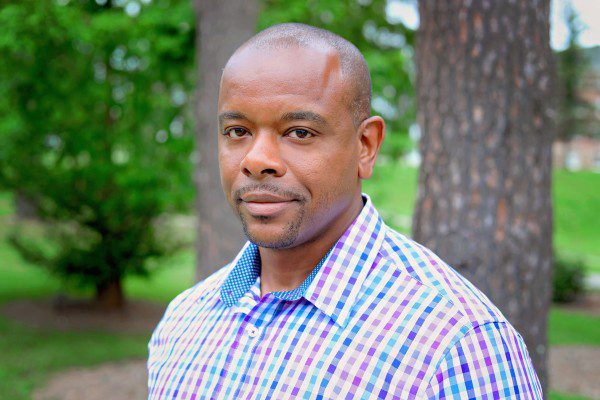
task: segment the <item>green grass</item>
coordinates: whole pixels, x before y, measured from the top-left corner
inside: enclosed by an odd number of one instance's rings
[[[104,362],[113,361],[134,357],[146,357],[149,335],[119,335],[115,334],[62,332],[27,328],[0,318],[0,386],[0,398],[5,399],[24,400],[30,398],[30,394],[33,389],[44,382],[50,373],[69,367],[80,366],[90,366]]]
[[[600,272],[600,174],[589,172],[580,172],[574,173],[557,169],[554,173],[554,189],[553,193],[555,230],[554,237],[554,244],[559,253],[568,258],[582,259],[591,271]]]
[[[549,394],[549,400],[593,400],[591,398],[575,395],[567,394],[551,391]]]
[[[549,345],[561,345],[580,344],[600,346],[600,317],[577,313],[569,312],[559,308],[555,307],[550,311],[549,322],[549,333],[548,337]]]

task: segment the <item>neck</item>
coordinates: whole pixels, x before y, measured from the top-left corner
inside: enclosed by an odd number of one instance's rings
[[[362,197],[358,196],[345,211],[328,226],[325,231],[313,238],[299,245],[290,248],[278,249],[259,247],[261,259],[261,299],[266,293],[291,290],[300,286],[302,282],[306,279],[329,250],[339,239],[360,213],[363,206]]]

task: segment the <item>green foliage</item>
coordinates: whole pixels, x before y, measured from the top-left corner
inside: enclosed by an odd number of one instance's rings
[[[405,234],[410,234],[411,230],[413,208],[415,203],[418,173],[417,169],[409,167],[397,162],[392,163],[379,163],[375,166],[372,178],[363,182],[363,191],[369,195],[386,223],[395,229]],[[390,185],[389,182],[394,182],[394,185]]]
[[[9,192],[0,192],[0,303],[15,299],[48,297],[60,290],[74,296],[86,296],[90,294],[90,290],[84,290],[80,288],[64,284],[44,269],[36,268],[30,263],[23,259],[21,254],[9,243],[9,234],[12,230],[11,226],[15,220],[12,196]],[[138,276],[132,275],[125,278],[124,285],[125,294],[132,297],[161,302],[168,302],[185,289],[191,286],[194,281],[194,251],[188,240],[188,247],[168,257],[164,257],[148,260],[148,268],[154,272],[149,276]],[[176,233],[179,239],[185,233],[181,227]],[[34,240],[33,233],[27,239]],[[20,225],[23,221],[15,221]]]
[[[397,158],[405,153],[411,145],[407,139],[408,129],[416,120],[414,80],[414,69],[412,57],[415,32],[399,22],[391,20],[386,12],[387,0],[358,1],[352,0],[263,0],[263,8],[260,14],[258,26],[259,30],[278,23],[291,22],[304,23],[329,30],[345,38],[357,46],[364,55],[372,75],[373,99],[372,104],[375,114],[383,115],[387,124],[387,137],[382,147],[382,153],[392,157]]]
[[[552,299],[556,302],[571,302],[578,298],[584,291],[585,277],[586,268],[583,262],[569,260],[562,258],[557,258],[554,263],[553,278],[553,292]]]
[[[596,115],[596,106],[590,101],[582,97],[581,92],[587,89],[587,80],[594,81],[594,74],[591,68],[591,63],[585,51],[579,44],[579,37],[582,30],[581,22],[572,6],[567,3],[565,11],[567,27],[569,31],[569,42],[567,48],[555,54],[558,77],[559,100],[558,109],[558,139],[567,140],[576,135],[600,137],[600,132]]]
[[[120,279],[127,274],[147,274],[146,260],[172,252],[173,243],[155,234],[155,218],[166,212],[187,209],[193,197],[189,157],[193,147],[188,99],[194,82],[194,21],[190,3],[185,0],[158,0],[144,6],[138,16],[129,16],[123,8],[89,1],[50,1],[20,0],[5,2],[0,11],[0,59],[0,130],[3,134],[3,144],[0,148],[0,185],[19,193],[34,205],[40,218],[44,221],[55,251],[44,251],[36,235],[24,227],[12,233],[12,242],[30,261],[47,266],[58,275],[97,287]]]

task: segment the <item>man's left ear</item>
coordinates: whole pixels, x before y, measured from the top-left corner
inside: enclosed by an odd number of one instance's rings
[[[385,137],[385,121],[379,116],[372,116],[362,122],[358,129],[359,139],[359,151],[358,168],[359,178],[364,179],[368,179],[371,177],[375,161],[382,143]]]

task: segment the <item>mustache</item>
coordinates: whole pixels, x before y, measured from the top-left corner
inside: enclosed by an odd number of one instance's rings
[[[276,185],[271,184],[267,183],[258,183],[256,184],[247,185],[235,190],[233,193],[236,202],[241,202],[241,197],[246,193],[253,191],[260,192],[264,192],[287,198],[293,199],[298,201],[302,203],[306,201],[306,197],[301,194],[294,191],[282,188]]]

